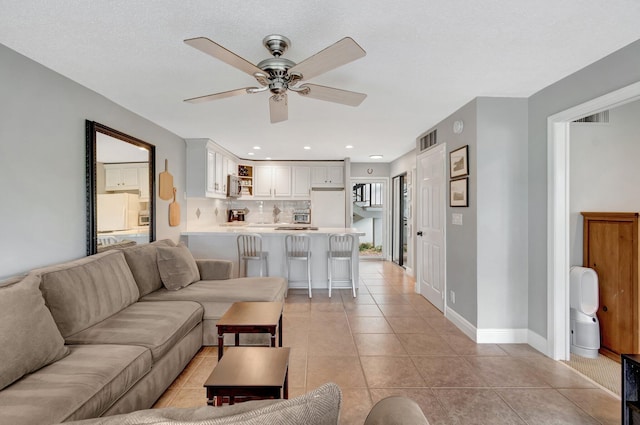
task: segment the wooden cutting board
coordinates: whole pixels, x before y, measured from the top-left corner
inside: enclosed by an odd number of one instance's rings
[[[174,189],[173,182],[173,177],[168,171],[168,159],[165,159],[165,170],[159,174],[159,198],[163,200],[170,200],[172,197],[172,193]]]
[[[173,186],[173,200],[169,206],[169,226],[178,226],[180,223],[180,205],[176,201],[176,195],[177,189]]]

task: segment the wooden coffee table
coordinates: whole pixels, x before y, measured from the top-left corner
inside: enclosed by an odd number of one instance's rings
[[[290,348],[286,347],[273,348],[269,347],[230,347],[224,357],[218,363],[204,385],[207,393],[207,405],[221,406],[224,398],[228,397],[230,406],[238,401],[261,399],[288,399],[288,367]]]
[[[222,359],[224,347],[224,333],[235,333],[235,346],[239,346],[239,333],[271,333],[271,346],[276,347],[275,334],[278,329],[278,346],[282,347],[282,337],[283,333],[282,324],[282,320],[283,302],[235,302],[219,320],[216,325],[218,330],[218,360]]]

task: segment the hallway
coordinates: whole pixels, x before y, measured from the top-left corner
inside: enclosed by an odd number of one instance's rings
[[[291,347],[290,370],[290,397],[294,397],[330,381],[338,383],[343,393],[341,425],[362,424],[368,411],[377,400],[392,394],[405,395],[417,401],[432,425],[483,424],[595,424],[612,425],[620,423],[620,401],[560,362],[555,362],[524,344],[475,344],[421,296],[413,292],[414,280],[406,275],[403,269],[390,262],[364,261],[360,263],[360,289],[355,300],[347,289],[335,291],[332,299],[328,298],[326,290],[315,290],[311,301],[303,290],[291,290],[286,301],[284,317],[284,345]],[[203,383],[218,360],[215,347],[203,348],[157,403],[155,407],[175,407],[202,406],[206,404]]]

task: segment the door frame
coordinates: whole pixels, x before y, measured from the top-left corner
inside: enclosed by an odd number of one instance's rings
[[[350,192],[348,207],[350,211],[351,228],[353,225],[353,185],[359,183],[367,184],[368,183],[383,183],[383,202],[384,202],[382,214],[383,223],[382,224],[383,233],[382,237],[383,241],[382,246],[382,255],[380,259],[390,261],[390,250],[388,246],[389,242],[390,224],[389,192],[390,180],[388,177],[351,177],[349,191]]]
[[[570,205],[569,201],[570,189],[570,124],[574,120],[635,101],[640,100],[640,82],[638,82],[568,109],[548,117],[547,124],[547,257],[547,355],[556,360],[569,360],[570,356],[569,282],[570,260]]]
[[[448,208],[447,197],[448,192],[447,183],[448,185],[447,172],[448,167],[447,158],[447,150],[446,143],[441,143],[429,148],[421,152],[416,155],[415,182],[414,190],[413,219],[412,221],[414,225],[413,232],[419,231],[419,209],[422,205],[422,197],[418,179],[418,173],[420,157],[425,154],[437,149],[442,149],[444,154],[443,156],[444,176],[441,190],[445,194],[442,208],[443,226],[443,312],[446,317],[448,308],[447,303],[448,299],[447,288],[447,206]],[[418,249],[419,239],[416,235],[414,239],[415,254],[414,258],[415,280],[415,292],[422,295],[421,288],[421,278],[422,262],[418,255]]]
[[[402,250],[402,246],[408,242],[404,240],[402,226],[398,226],[398,228],[394,228],[394,212],[395,208],[394,204],[395,200],[394,193],[395,190],[394,181],[397,178],[408,187],[411,187],[407,182],[407,171],[391,177],[390,192],[390,221],[389,246],[389,250],[391,261],[402,267],[406,270],[406,265],[404,261],[404,256]],[[399,231],[400,251],[398,264],[394,260],[393,255],[395,247],[394,235],[396,231]],[[403,215],[405,204],[404,197],[401,191],[399,197],[398,214],[401,221],[404,217]],[[407,240],[410,226],[407,222]],[[408,261],[409,250],[407,250],[407,259]],[[402,184],[400,189],[402,192]]]

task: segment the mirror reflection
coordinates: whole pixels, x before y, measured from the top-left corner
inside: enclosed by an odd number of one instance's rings
[[[92,186],[93,212],[92,235],[89,239],[88,250],[89,255],[117,247],[148,243],[154,239],[153,214],[153,170],[154,146],[95,123],[93,123],[92,135],[94,152],[93,171],[94,180]]]

